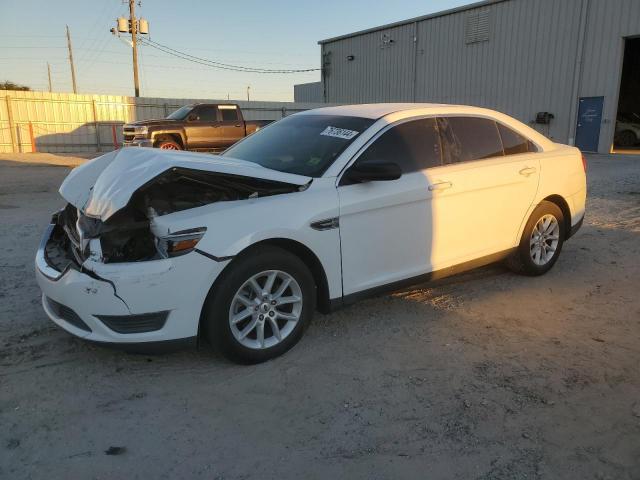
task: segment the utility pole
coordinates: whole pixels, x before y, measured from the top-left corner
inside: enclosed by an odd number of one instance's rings
[[[66,27],[67,42],[68,44],[69,59],[72,78],[73,94],[77,94],[76,80],[75,69],[73,59],[72,48],[69,29],[68,24]]]
[[[247,86],[247,101],[250,101],[250,86]]]
[[[49,90],[50,94],[52,92],[52,88],[51,73],[50,65],[47,61],[48,80]]]
[[[137,21],[135,15],[135,0],[129,0],[129,4],[130,18],[129,17],[132,38],[133,66],[134,81],[135,97],[139,97],[139,87],[138,66],[137,43]]]

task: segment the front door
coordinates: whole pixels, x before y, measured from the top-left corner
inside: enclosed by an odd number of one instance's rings
[[[202,105],[195,108],[188,116],[185,125],[185,130],[187,138],[187,142],[190,149],[207,149],[215,147],[220,134],[220,123],[217,116],[217,107],[213,105]]]
[[[585,152],[598,152],[598,148],[601,125],[604,97],[584,97],[579,100],[578,120],[576,132],[575,146]]]
[[[441,162],[439,140],[434,118],[411,121],[394,126],[384,132],[356,159],[355,164],[370,162],[396,162],[400,167],[403,175],[397,180],[349,184],[346,173],[341,179],[338,188],[340,207],[340,230],[343,276],[343,294],[347,295],[421,275],[431,270],[432,230],[431,192],[428,179],[430,167],[438,167]]]

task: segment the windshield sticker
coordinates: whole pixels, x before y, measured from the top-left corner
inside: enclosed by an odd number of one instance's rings
[[[359,132],[351,130],[339,128],[331,126],[327,126],[325,130],[320,133],[320,135],[327,136],[349,140],[353,139]]]

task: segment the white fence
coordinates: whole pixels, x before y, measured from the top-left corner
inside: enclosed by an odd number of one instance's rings
[[[240,106],[246,119],[253,120],[277,120],[295,112],[326,106],[320,103],[239,101],[203,99],[140,98],[109,95],[81,95],[41,92],[0,90],[0,152],[76,152],[109,151],[122,145],[122,125],[127,122],[164,117],[181,106],[198,102],[236,103]]]

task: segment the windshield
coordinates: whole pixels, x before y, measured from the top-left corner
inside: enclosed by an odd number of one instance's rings
[[[189,112],[193,109],[193,105],[188,105],[180,108],[172,113],[166,117],[168,119],[181,120],[185,119]]]
[[[252,162],[274,170],[295,174],[314,177],[320,177],[344,150],[365,130],[374,123],[374,120],[356,117],[304,114],[285,118],[255,133],[226,151],[223,155]]]

